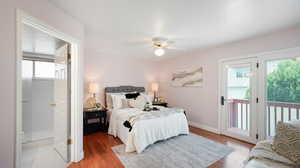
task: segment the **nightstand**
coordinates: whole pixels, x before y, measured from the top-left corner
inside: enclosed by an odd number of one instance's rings
[[[83,114],[83,124],[84,130],[83,128],[84,135],[86,135],[97,132],[101,131],[106,132],[107,130],[107,123],[106,119],[107,115],[107,110],[105,109],[93,109],[91,110],[85,110]]]
[[[152,105],[159,106],[168,107],[168,103],[164,102],[163,103],[159,102],[153,102]]]

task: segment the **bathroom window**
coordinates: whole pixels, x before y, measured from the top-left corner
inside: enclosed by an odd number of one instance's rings
[[[28,78],[43,79],[54,79],[55,77],[55,63],[51,62],[40,61],[32,60],[23,60],[22,62],[22,66],[23,72],[22,70],[23,76],[24,78]]]
[[[23,60],[22,63],[22,77],[27,79],[27,78],[29,79],[33,77],[33,61],[27,60]]]
[[[35,74],[34,73],[35,78],[54,78],[55,76],[55,64],[51,62],[47,62],[35,61],[35,72],[34,70]]]

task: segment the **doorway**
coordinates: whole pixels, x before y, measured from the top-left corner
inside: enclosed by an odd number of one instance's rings
[[[256,139],[257,130],[257,126],[255,118],[256,114],[255,114],[257,105],[256,102],[256,90],[257,68],[256,66],[257,62],[257,58],[249,58],[247,59],[234,60],[226,61],[222,62],[221,69],[222,67],[221,91],[221,95],[222,115],[223,113],[222,122],[222,133],[226,135],[254,143]]]
[[[219,87],[220,95],[220,132],[225,135],[252,143],[255,143],[259,140],[269,139],[274,136],[277,123],[279,121],[287,122],[293,120],[300,119],[300,84],[299,80],[300,68],[300,48],[294,48],[290,49],[282,50],[271,52],[263,53],[244,58],[228,59],[220,61],[220,83]]]
[[[81,94],[82,90],[81,77],[81,66],[79,52],[80,42],[62,33],[19,10],[17,10],[17,88],[16,95],[17,99],[16,132],[16,168],[46,167],[65,167],[71,162],[78,162],[83,158],[82,139],[82,103]]]
[[[70,98],[69,85],[70,78],[68,70],[71,65],[70,52],[70,44],[64,41],[48,35],[24,23],[23,28],[22,54],[23,52],[22,71],[22,145],[22,168],[46,167],[48,165],[65,168],[70,159],[69,147],[67,142],[70,137]]]

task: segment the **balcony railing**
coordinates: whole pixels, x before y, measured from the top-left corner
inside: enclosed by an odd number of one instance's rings
[[[277,102],[274,101],[268,101],[267,104],[266,108],[267,116],[267,136],[274,136],[275,132],[276,125],[278,121],[285,121],[283,122],[289,121],[294,119],[298,119],[299,121],[300,115],[300,103]],[[249,121],[250,117],[250,107],[249,100],[245,99],[229,99],[228,102],[230,114],[230,126],[234,128],[237,128],[248,131],[250,125]]]

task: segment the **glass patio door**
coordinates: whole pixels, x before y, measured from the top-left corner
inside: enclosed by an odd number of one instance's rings
[[[246,141],[254,143],[256,142],[257,127],[256,112],[256,97],[256,87],[257,83],[256,79],[257,75],[257,59],[239,59],[241,60],[227,61],[222,62],[221,71],[222,71],[221,82],[221,94],[220,101],[221,105],[222,121],[222,128],[221,130],[222,134],[236,138]]]
[[[291,120],[295,120],[300,118],[300,57],[292,57],[288,58],[277,58],[273,59],[265,60],[264,65],[265,98],[264,106],[265,112],[265,130],[264,130],[266,137],[264,138],[268,139],[272,138],[275,134],[276,126],[278,121],[286,122]]]

